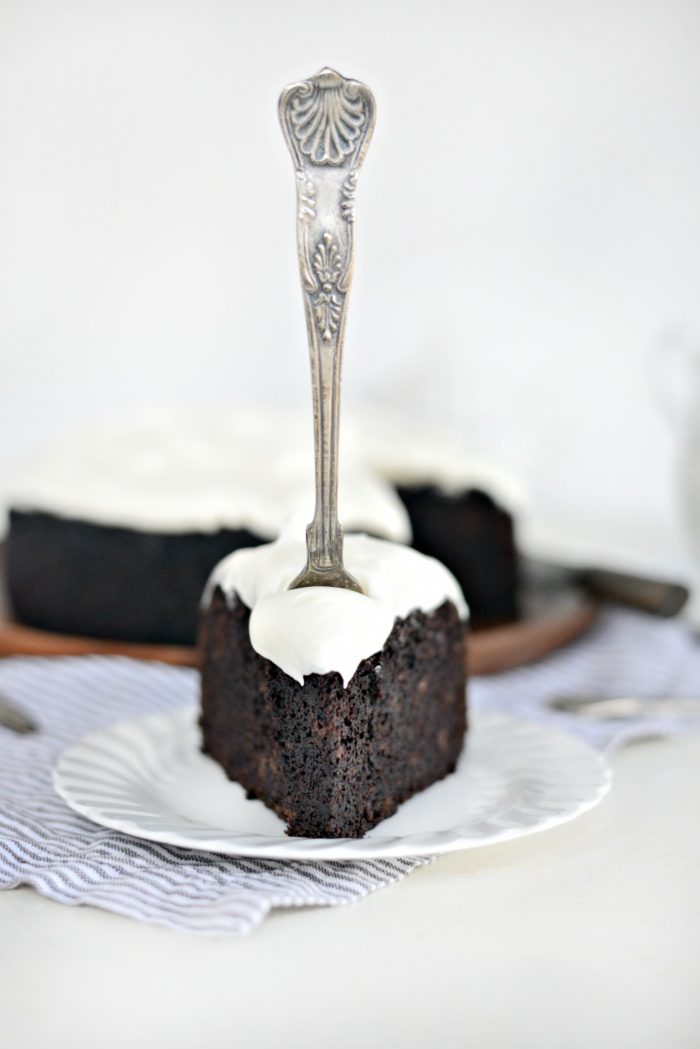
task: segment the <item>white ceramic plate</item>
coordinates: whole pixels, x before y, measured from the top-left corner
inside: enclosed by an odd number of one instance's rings
[[[242,787],[228,780],[220,766],[200,752],[196,711],[188,707],[166,715],[159,715],[120,724],[87,737],[62,754],[53,773],[56,790],[72,808],[94,822],[140,838],[224,854],[295,860],[339,860],[435,854],[490,844],[534,833],[570,820],[596,805],[610,788],[610,772],[602,756],[578,740],[544,726],[499,714],[476,714],[457,771],[403,804],[395,815],[379,824],[362,839],[306,839],[285,836],[284,823],[260,802],[247,800]]]

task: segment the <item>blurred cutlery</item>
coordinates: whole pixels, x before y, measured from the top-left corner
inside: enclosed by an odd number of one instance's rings
[[[39,726],[33,721],[5,697],[0,694],[0,726],[4,727],[19,734],[28,734],[37,731]]]
[[[700,698],[678,698],[672,697],[664,698],[569,696],[559,696],[547,703],[555,711],[574,715],[589,720],[601,721],[606,720],[628,720],[641,718],[658,717],[684,718],[700,717]]]
[[[618,603],[662,617],[671,617],[679,613],[685,605],[689,596],[688,587],[678,583],[599,568],[580,568],[557,564],[537,559],[525,558],[523,568],[524,576],[535,590],[544,594],[572,588],[584,593],[595,600]]]

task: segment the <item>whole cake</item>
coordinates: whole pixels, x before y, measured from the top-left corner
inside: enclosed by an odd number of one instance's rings
[[[240,409],[230,416],[185,417],[162,413],[125,424],[110,424],[68,439],[26,467],[9,488],[9,523],[5,555],[8,588],[13,611],[18,621],[44,629],[115,640],[193,645],[196,639],[198,609],[202,591],[214,566],[231,551],[275,540],[286,518],[298,512],[306,514],[313,503],[309,422],[289,413]],[[410,541],[410,525],[404,508],[391,486],[360,464],[349,461],[344,472],[340,508],[348,527],[395,540]]]
[[[212,568],[229,552],[274,540],[290,512],[309,515],[313,503],[310,425],[296,413],[238,409],[227,416],[185,417],[162,413],[127,424],[105,426],[69,439],[25,468],[10,487],[6,564],[11,603],[17,620],[44,629],[126,641],[191,644],[195,641],[199,598]],[[360,423],[351,417],[345,421],[340,511],[348,529],[408,544],[442,561],[459,580],[476,626],[513,619],[517,614],[518,579],[513,517],[521,502],[517,488],[507,475],[418,426],[371,416]]]
[[[287,590],[305,558],[304,543],[284,537],[272,543],[233,553],[216,567],[203,597],[200,630],[203,749],[254,798],[260,799],[285,821],[289,835],[310,837],[358,837],[392,814],[403,801],[454,770],[466,733],[465,671],[465,634],[467,608],[456,580],[442,564],[407,547],[363,535],[345,537],[345,565],[362,586],[363,593],[326,587]]]

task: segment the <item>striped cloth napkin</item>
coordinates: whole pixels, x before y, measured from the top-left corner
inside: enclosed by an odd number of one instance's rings
[[[276,862],[227,857],[142,841],[96,825],[72,812],[52,789],[51,772],[59,753],[82,736],[117,721],[197,703],[197,677],[194,671],[110,656],[59,659],[17,658],[0,661],[0,691],[37,720],[42,731],[22,738],[0,727],[0,889],[29,884],[48,897],[68,905],[89,904],[135,918],[193,932],[214,934],[250,932],[274,908],[348,903],[401,878],[430,858],[343,862]],[[472,705],[556,722],[606,749],[634,736],[677,731],[689,725],[651,718],[622,730],[605,725],[579,724],[569,716],[552,714],[545,707],[547,697],[564,692],[649,695],[700,694],[700,652],[684,625],[619,611],[607,613],[589,636],[536,665],[494,677],[473,680],[470,687]]]

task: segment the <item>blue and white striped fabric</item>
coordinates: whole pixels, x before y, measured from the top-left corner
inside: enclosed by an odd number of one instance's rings
[[[591,631],[578,641],[540,662],[498,675],[473,680],[470,687],[470,700],[473,709],[500,710],[534,720],[542,720],[565,731],[574,732],[595,748],[610,751],[636,738],[671,735],[700,727],[700,719],[650,717],[627,722],[595,722],[552,711],[547,702],[558,696],[571,696],[661,698],[676,696],[700,696],[700,644],[687,625],[675,619],[665,620],[635,612],[611,609],[602,613]]]
[[[0,661],[0,691],[37,719],[42,731],[22,738],[0,727],[0,889],[29,884],[50,898],[70,905],[91,904],[131,917],[200,933],[246,933],[259,924],[273,907],[344,904],[403,877],[425,860],[385,860],[354,862],[284,862],[235,859],[141,841],[98,826],[72,812],[54,792],[50,774],[59,753],[82,736],[117,721],[197,702],[197,677],[193,671],[109,656],[59,659],[17,658]],[[546,710],[545,700],[555,694],[577,692],[647,695],[700,694],[700,651],[683,625],[623,612],[607,613],[590,635],[540,664],[471,682],[472,705],[556,721],[564,728],[578,731],[597,747],[612,747],[637,734],[674,732],[687,725],[650,719],[621,732],[606,725],[584,725]]]
[[[403,877],[426,860],[398,859],[356,862],[276,862],[227,857],[146,842],[98,826],[71,811],[52,789],[52,769],[59,754],[79,737],[112,723],[153,712],[165,712],[197,701],[197,676],[195,671],[133,661],[124,657],[90,657],[57,659],[19,658],[0,660],[0,692],[15,701],[40,724],[41,732],[22,737],[0,727],[0,889],[29,884],[46,896],[68,905],[90,904],[132,917],[200,933],[247,933],[260,923],[273,907],[346,904]]]

